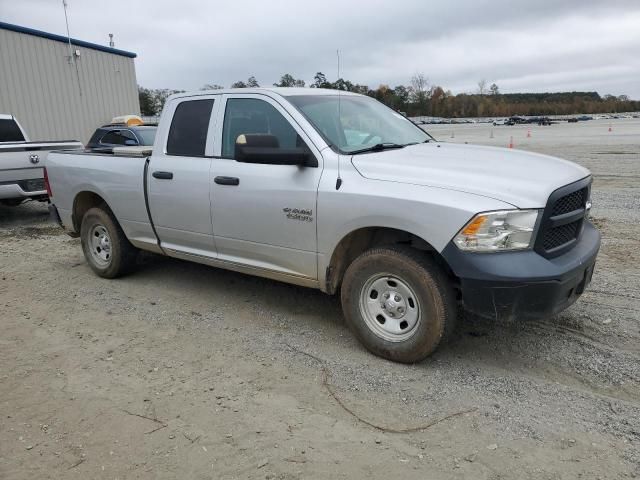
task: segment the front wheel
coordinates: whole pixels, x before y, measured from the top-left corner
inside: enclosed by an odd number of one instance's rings
[[[127,272],[134,265],[137,251],[130,243],[124,233],[111,214],[100,208],[92,208],[87,211],[82,220],[81,227],[81,243],[86,260],[94,272],[98,275],[105,278],[115,278]]]
[[[355,259],[345,273],[341,289],[342,305],[347,324],[363,345],[374,354],[387,359],[404,363],[418,362],[430,355],[453,329],[456,316],[455,296],[449,279],[439,266],[423,252],[408,248],[393,246],[369,250]]]

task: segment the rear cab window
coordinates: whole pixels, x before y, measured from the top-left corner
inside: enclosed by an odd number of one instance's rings
[[[209,126],[214,99],[199,99],[195,100],[185,100],[178,104],[173,116],[167,140],[166,149],[167,155],[198,157],[205,157],[205,151]]]
[[[0,143],[5,142],[22,142],[26,140],[16,121],[12,119],[0,119]]]

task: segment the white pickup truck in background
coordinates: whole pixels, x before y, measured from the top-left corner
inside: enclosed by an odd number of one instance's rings
[[[16,119],[12,115],[0,114],[0,205],[15,206],[28,199],[47,200],[48,198],[44,183],[42,164],[49,151],[56,150],[81,149],[83,145],[76,141],[46,141],[30,142],[26,134]]]

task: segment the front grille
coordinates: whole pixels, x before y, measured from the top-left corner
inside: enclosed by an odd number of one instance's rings
[[[553,206],[552,215],[553,216],[559,215],[571,212],[584,208],[586,201],[587,188],[584,188],[564,196],[557,200]]]
[[[571,248],[581,232],[585,214],[585,210],[590,191],[591,177],[572,184],[568,185],[557,190],[550,195],[547,205],[544,211],[535,247],[538,252],[545,256],[550,257],[558,255]]]
[[[543,246],[546,251],[548,251],[552,249],[566,244],[576,238],[578,233],[578,227],[580,226],[580,222],[572,222],[572,223],[551,228],[546,230],[543,237]]]

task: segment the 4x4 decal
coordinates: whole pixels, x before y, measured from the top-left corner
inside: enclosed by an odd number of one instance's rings
[[[312,222],[313,218],[312,213],[313,213],[312,209],[303,209],[284,207],[283,211],[288,219],[293,220],[297,220],[307,222]]]

